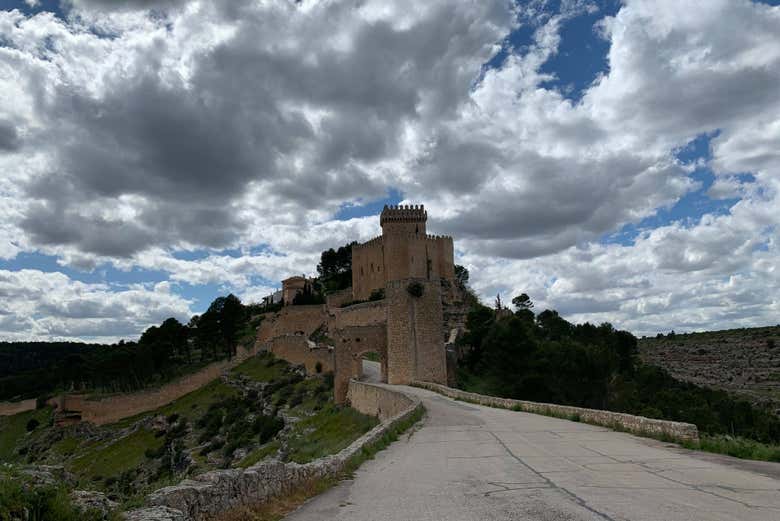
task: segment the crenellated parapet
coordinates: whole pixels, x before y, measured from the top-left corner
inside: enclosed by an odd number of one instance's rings
[[[364,243],[359,244],[355,244],[352,246],[353,250],[371,248],[382,244],[382,236],[378,236],[369,240]]]
[[[380,215],[380,225],[384,227],[385,223],[423,223],[427,221],[427,212],[423,205],[385,205]]]

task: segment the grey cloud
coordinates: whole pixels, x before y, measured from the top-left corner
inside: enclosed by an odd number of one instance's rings
[[[21,141],[15,126],[9,121],[0,119],[0,152],[9,152],[16,151],[21,145]]]

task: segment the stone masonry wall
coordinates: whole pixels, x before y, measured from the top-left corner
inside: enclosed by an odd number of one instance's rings
[[[261,322],[258,332],[256,344],[258,347],[269,340],[279,336],[301,333],[308,337],[324,323],[327,317],[324,305],[292,305],[284,307],[281,311],[268,316]]]
[[[312,347],[307,339],[300,335],[290,335],[273,338],[266,345],[266,349],[277,357],[282,359],[294,365],[304,365],[308,374],[317,374],[317,363],[321,364],[320,371],[324,373],[333,371],[334,367],[333,358],[333,352],[325,346],[318,346]]]
[[[350,326],[342,329],[338,329],[333,332],[335,345],[334,354],[334,399],[336,403],[344,403],[347,398],[348,388],[350,379],[361,377],[362,363],[361,354],[368,352],[375,352],[379,355],[383,374],[387,375],[387,330],[384,324],[369,326]]]
[[[9,416],[36,409],[36,399],[31,399],[15,402],[0,402],[0,416]]]
[[[413,416],[422,405],[416,398],[412,398],[393,390],[383,388],[384,392],[372,392],[365,388],[377,386],[368,383],[352,381],[350,385],[350,393],[356,397],[356,404],[366,410],[398,411],[395,415],[387,417],[377,426],[337,454],[325,457],[306,464],[285,463],[274,460],[263,461],[246,469],[233,469],[212,471],[183,481],[179,485],[162,488],[147,497],[147,508],[138,509],[127,513],[127,519],[144,519],[148,521],[162,521],[180,513],[184,520],[201,521],[242,505],[257,504],[278,496],[288,494],[299,487],[308,485],[314,480],[338,476],[363,449],[377,443],[389,429]]]
[[[234,367],[255,354],[255,350],[238,348],[237,356],[230,360],[212,363],[197,372],[164,385],[157,389],[153,389],[96,399],[92,399],[84,395],[65,395],[54,399],[50,402],[55,404],[61,409],[80,412],[82,421],[87,421],[98,425],[109,424],[131,416],[156,409],[198,389],[222,375],[222,373]]]
[[[367,300],[370,296],[372,291],[377,289],[384,288],[386,280],[386,273],[384,261],[384,253],[382,237],[377,237],[363,244],[353,246],[352,251],[352,287],[353,299],[358,300]]]
[[[347,401],[351,407],[364,414],[377,417],[382,421],[396,416],[402,413],[406,410],[413,404],[413,400],[406,395],[388,388],[364,383],[352,380],[349,385],[348,397]]]
[[[329,325],[329,329],[339,329],[351,326],[372,325],[382,324],[386,323],[386,304],[384,300],[356,304],[345,308],[330,309]]]
[[[387,308],[388,352],[388,382],[392,384],[405,384],[415,380],[423,380],[446,384],[446,362],[443,338],[442,307],[439,281],[429,281],[422,279],[412,279],[423,286],[423,294],[419,297],[412,296],[407,290],[411,280],[389,282],[386,291]]]
[[[627,431],[635,434],[656,437],[664,437],[677,441],[699,441],[698,429],[694,424],[654,419],[622,413],[560,405],[534,402],[488,396],[464,391],[429,382],[413,382],[412,385],[433,391],[449,397],[487,406],[519,410],[525,412],[564,417],[577,416],[583,422]]]
[[[353,292],[351,287],[341,290],[328,293],[325,298],[326,300],[326,305],[329,310],[340,308],[344,303],[350,302],[354,300],[353,296]]]

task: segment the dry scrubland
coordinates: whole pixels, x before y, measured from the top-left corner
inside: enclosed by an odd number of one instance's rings
[[[733,392],[753,403],[766,405],[775,411],[780,411],[780,325],[770,327],[737,329],[685,334],[672,334],[654,338],[643,338],[639,340],[640,355],[645,363],[662,367],[676,378],[709,387]]]

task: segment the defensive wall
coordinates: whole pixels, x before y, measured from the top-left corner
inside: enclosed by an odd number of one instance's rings
[[[265,344],[265,348],[277,357],[287,361],[294,365],[304,365],[308,374],[314,374],[321,372],[330,372],[334,370],[333,351],[326,346],[314,344],[305,337],[298,335],[287,335],[271,339]],[[320,363],[319,371],[317,367]]]
[[[215,362],[192,374],[180,378],[155,389],[144,390],[139,392],[103,397],[92,397],[82,394],[66,394],[48,400],[60,413],[71,412],[80,414],[81,421],[87,421],[97,425],[110,424],[119,420],[156,409],[202,387],[255,354],[256,350],[239,348],[236,356],[229,360]]]
[[[386,290],[388,339],[387,343],[388,363],[387,382],[393,384],[407,384],[412,381],[417,380],[446,383],[446,357],[443,340],[442,307],[439,282],[425,279],[388,282]],[[421,289],[421,294],[417,296],[410,293],[410,288],[413,283]]]
[[[256,345],[262,344],[275,337],[294,334],[301,334],[307,337],[325,323],[327,316],[324,305],[293,305],[285,307],[281,310],[266,317],[260,324],[257,337]]]
[[[417,381],[410,385],[433,391],[452,398],[482,405],[564,418],[577,418],[582,422],[628,432],[639,435],[672,440],[680,442],[687,441],[695,442],[699,440],[698,428],[694,424],[654,419],[622,413],[569,406],[534,402],[504,398],[495,397],[468,392],[434,383]]]
[[[347,398],[349,382],[351,378],[358,378],[362,376],[362,355],[369,352],[376,352],[379,356],[381,367],[381,381],[387,381],[387,330],[384,324],[377,325],[351,326],[333,331],[335,345],[334,352],[334,398],[337,403],[344,403]]]
[[[351,381],[349,393],[355,398],[355,407],[368,414],[381,411],[380,424],[338,453],[304,464],[284,463],[274,459],[260,462],[246,469],[216,470],[187,479],[176,485],[163,488],[149,495],[146,501],[147,507],[126,512],[127,521],[160,521],[174,519],[183,519],[189,521],[201,521],[239,506],[262,503],[274,497],[286,495],[303,486],[310,486],[313,481],[325,478],[338,478],[360,455],[364,450],[377,445],[389,430],[415,417],[422,409],[421,401],[398,391],[363,382]]]
[[[327,308],[332,311],[333,310],[340,307],[345,304],[354,300],[353,295],[352,288],[350,287],[345,289],[331,292],[326,295],[325,299]]]
[[[353,305],[343,308],[330,309],[330,317],[329,326],[333,329],[341,329],[352,326],[373,325],[382,324],[386,323],[386,304],[384,300],[368,302]]]
[[[14,402],[10,401],[6,402],[0,402],[0,416],[9,416],[37,409],[36,408],[36,399],[30,399]]]

